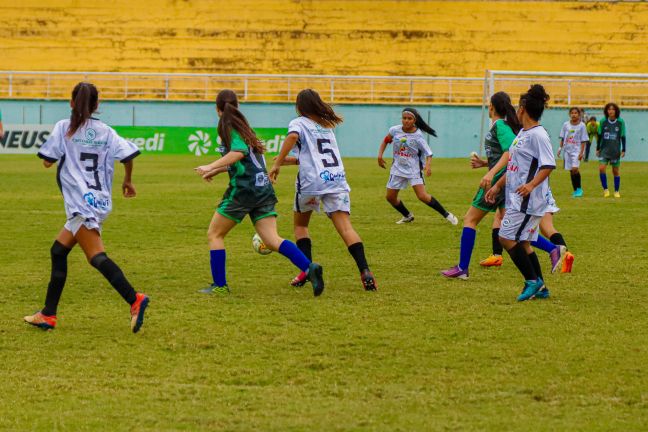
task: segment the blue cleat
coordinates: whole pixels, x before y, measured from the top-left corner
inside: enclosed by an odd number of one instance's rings
[[[548,288],[545,287],[541,289],[534,295],[533,299],[546,299],[550,297],[550,293],[548,289]]]
[[[518,296],[517,301],[519,302],[528,300],[535,296],[541,289],[545,288],[543,280],[539,278],[533,282],[529,280],[525,281],[525,285],[522,293]]]

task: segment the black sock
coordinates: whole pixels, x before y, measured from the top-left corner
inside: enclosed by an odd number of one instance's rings
[[[571,183],[574,190],[576,190],[577,189],[576,174],[570,172]]]
[[[563,237],[560,233],[555,233],[550,238],[550,240],[553,244],[557,245],[561,245],[567,247],[567,246]]]
[[[399,202],[397,205],[391,204],[393,208],[394,208],[405,217],[408,217],[410,214],[409,210],[405,207],[402,201],[399,201]]]
[[[57,314],[57,307],[66,281],[67,271],[67,257],[71,249],[69,249],[59,242],[55,240],[55,241],[51,248],[51,276],[47,291],[45,302],[45,306],[42,311],[43,314],[49,316],[53,316]]]
[[[576,188],[579,189],[582,187],[581,184],[581,176],[580,172],[579,172],[575,174],[575,176]]]
[[[508,251],[511,258],[522,274],[525,280],[537,280],[537,275],[533,265],[522,244],[518,243],[517,245]]]
[[[542,271],[540,265],[537,255],[535,252],[530,253],[532,254],[528,254],[528,256],[534,269],[536,274],[539,278],[543,279]]]
[[[503,248],[499,240],[499,228],[493,228],[492,231],[492,251],[493,255],[502,255],[503,249]]]
[[[369,269],[366,259],[364,251],[363,242],[358,242],[348,246],[348,250],[354,259],[360,272],[362,272]]]
[[[434,209],[444,217],[447,217],[449,214],[439,202],[433,197],[431,197],[431,199],[429,203],[427,203],[427,205]]]
[[[90,261],[91,265],[99,270],[102,274],[127,302],[132,305],[136,299],[136,292],[125,277],[119,266],[112,261],[104,252],[102,252],[94,256]]]
[[[305,238],[298,239],[296,242],[297,247],[299,248],[310,261],[312,261],[312,243],[310,238],[309,237],[305,237]]]

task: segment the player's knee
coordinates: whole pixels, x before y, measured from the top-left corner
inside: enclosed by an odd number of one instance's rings
[[[399,201],[398,197],[393,195],[389,193],[387,193],[385,197],[388,202],[393,205],[398,205]]]
[[[100,252],[89,259],[88,262],[94,267],[98,269],[99,269],[104,263],[109,261],[109,259],[106,253],[104,252]]]
[[[416,194],[417,198],[422,202],[427,204],[428,203],[433,199],[431,196],[424,191],[421,192],[417,191]]]
[[[50,250],[51,256],[53,258],[63,258],[67,256],[71,250],[71,249],[65,247],[64,245],[57,241],[55,241],[52,246]]]

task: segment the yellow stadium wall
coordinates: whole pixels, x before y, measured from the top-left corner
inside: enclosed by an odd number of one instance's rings
[[[235,73],[450,76],[482,76],[485,69],[562,71],[645,72],[648,55],[648,4],[641,2],[545,2],[325,0],[308,1],[250,0],[224,1],[194,0],[157,1],[145,0],[82,1],[78,0],[0,0],[0,50],[3,70],[101,71]]]

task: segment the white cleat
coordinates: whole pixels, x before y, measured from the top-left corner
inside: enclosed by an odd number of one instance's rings
[[[401,224],[410,223],[414,221],[414,215],[411,213],[409,213],[409,215],[405,217],[402,218],[395,223],[397,224]]]
[[[451,213],[450,212],[446,218],[452,225],[457,225],[458,223],[458,218],[453,214]]]

